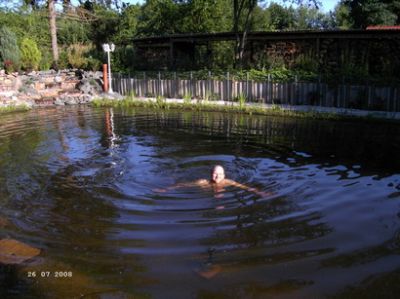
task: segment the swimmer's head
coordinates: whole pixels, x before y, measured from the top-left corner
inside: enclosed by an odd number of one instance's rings
[[[213,169],[211,175],[211,181],[215,183],[219,183],[225,179],[225,173],[224,168],[220,165],[215,165]]]

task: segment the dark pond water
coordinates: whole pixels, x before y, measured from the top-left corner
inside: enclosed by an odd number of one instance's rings
[[[204,113],[157,112],[146,110],[95,109],[88,107],[35,110],[27,113],[0,115],[0,217],[4,223],[0,231],[0,238],[11,238],[41,249],[40,257],[16,266],[0,266],[0,298],[337,298],[396,298],[400,290],[400,124],[390,124],[325,121]],[[208,177],[211,167],[216,164],[224,165],[229,178],[272,194],[265,197],[240,189],[230,187],[218,192],[198,187],[181,188],[161,193],[154,189]]]

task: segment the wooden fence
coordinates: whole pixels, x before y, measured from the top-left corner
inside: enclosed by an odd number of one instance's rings
[[[115,74],[113,78],[113,89],[123,95],[132,93],[136,96],[143,97],[149,97],[162,96],[168,98],[181,98],[188,97],[212,100],[220,100],[231,101],[237,99],[240,95],[245,96],[246,101],[271,104],[309,105],[344,108],[351,108],[367,110],[375,110],[395,112],[400,111],[400,87],[394,86],[356,85],[348,83],[336,84],[331,84],[320,82],[274,82],[270,80],[262,82],[257,82],[250,80],[241,81],[227,80],[169,79],[131,78]]]

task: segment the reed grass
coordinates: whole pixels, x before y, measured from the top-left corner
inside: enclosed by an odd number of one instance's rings
[[[400,120],[374,117],[368,116],[347,115],[330,112],[310,111],[298,111],[285,109],[280,106],[275,104],[270,107],[249,106],[243,101],[236,104],[233,102],[223,105],[207,101],[189,102],[184,100],[183,103],[167,102],[165,98],[156,98],[156,100],[144,100],[130,97],[119,101],[103,99],[97,99],[92,102],[92,105],[96,107],[138,107],[149,108],[159,110],[167,110],[171,109],[197,111],[237,113],[241,114],[273,116],[291,117],[312,119],[333,120],[361,120],[375,122],[395,122],[399,124]]]

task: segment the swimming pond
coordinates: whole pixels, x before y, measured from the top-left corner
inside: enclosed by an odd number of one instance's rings
[[[11,239],[41,250],[38,256],[16,264],[0,266],[1,297],[20,298],[318,298],[324,297],[353,298],[397,297],[400,287],[400,124],[392,124],[286,118],[203,112],[158,111],[142,109],[121,109],[82,107],[52,108],[2,115],[0,121],[0,239]],[[239,188],[231,187],[220,189],[191,186],[160,191],[176,184],[209,177],[211,168],[217,164],[224,165],[227,177],[263,192],[265,196]]]

